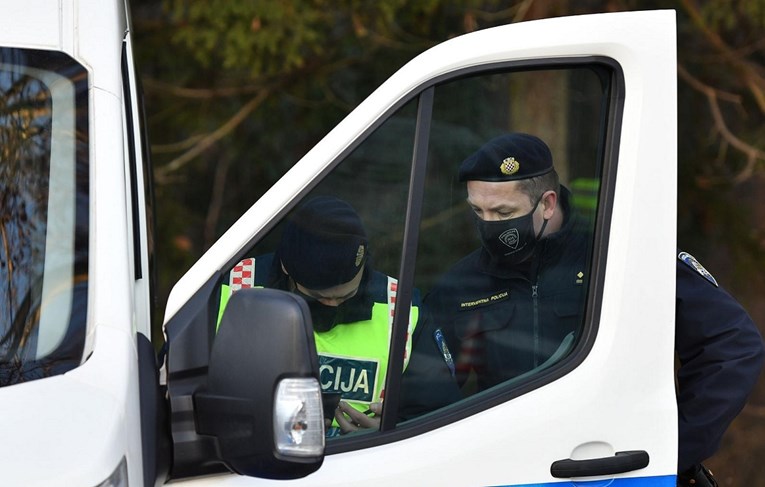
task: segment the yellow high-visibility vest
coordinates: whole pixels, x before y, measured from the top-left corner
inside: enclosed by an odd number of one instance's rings
[[[342,399],[361,411],[368,409],[370,403],[379,402],[384,396],[383,390],[388,366],[388,356],[397,291],[397,280],[389,276],[383,276],[387,278],[386,289],[386,298],[384,302],[374,302],[370,319],[356,322],[338,324],[328,331],[314,333],[319,361],[320,382],[323,392],[340,392]],[[265,287],[255,279],[255,258],[241,260],[230,272],[229,283],[222,286],[216,330],[229,299],[233,293],[242,288],[253,287]],[[411,354],[412,336],[418,320],[418,306],[411,306],[404,360],[404,370],[407,365]]]

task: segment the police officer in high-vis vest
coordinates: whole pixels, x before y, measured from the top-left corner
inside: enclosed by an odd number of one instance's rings
[[[323,393],[342,397],[332,427],[328,428],[327,436],[360,429],[378,427],[385,382],[397,284],[396,279],[374,270],[370,264],[368,239],[360,217],[348,203],[335,197],[321,196],[312,199],[296,210],[286,223],[279,246],[274,253],[242,260],[230,271],[229,282],[222,286],[218,322],[232,293],[246,287],[266,287],[290,291],[304,298],[311,312],[315,341],[319,357],[320,380]],[[405,368],[411,351],[411,336],[417,322],[419,297],[415,294],[411,308],[405,360]]]
[[[479,391],[536,368],[555,355],[581,327],[588,274],[586,256],[589,236],[568,190],[559,185],[550,150],[542,140],[529,134],[511,133],[494,138],[460,164],[459,179],[467,184],[468,200],[483,246],[454,265],[424,299],[424,307],[430,312],[422,328],[436,328],[442,332],[458,380],[473,374]],[[701,463],[714,453],[726,428],[743,407],[758,378],[763,362],[763,341],[756,326],[745,311],[691,255],[680,251],[676,263],[676,350],[680,365],[677,375],[679,424],[678,485],[711,486],[718,485]],[[418,348],[410,365],[418,368]]]

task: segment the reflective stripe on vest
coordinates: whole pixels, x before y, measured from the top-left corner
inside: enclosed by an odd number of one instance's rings
[[[221,295],[218,314],[216,324],[216,334],[225,308],[232,293],[243,288],[263,287],[261,286],[255,286],[254,280],[255,276],[255,258],[245,258],[232,268],[229,274],[229,281],[228,285],[223,285],[221,291]]]

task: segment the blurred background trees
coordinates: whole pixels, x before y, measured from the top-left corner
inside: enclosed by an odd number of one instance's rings
[[[565,15],[656,8],[675,8],[678,19],[679,172],[678,246],[694,254],[747,308],[761,327],[765,324],[765,300],[760,299],[765,287],[765,178],[765,1],[689,0],[662,1],[612,0],[419,0],[264,0],[250,1],[134,0],[132,4],[138,67],[143,79],[155,168],[160,300],[162,304],[174,282],[266,189],[356,105],[405,62],[432,45],[465,32],[513,22]],[[765,384],[761,384],[725,438],[723,448],[709,463],[723,485],[756,485],[765,468],[757,459],[765,455]]]

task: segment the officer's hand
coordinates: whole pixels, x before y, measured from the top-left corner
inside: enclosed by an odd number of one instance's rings
[[[382,403],[380,402],[370,404],[369,411],[367,414],[356,409],[344,401],[341,400],[335,413],[335,418],[341,429],[342,433],[346,433],[363,429],[379,429],[380,425],[380,418],[379,416],[382,412]]]

